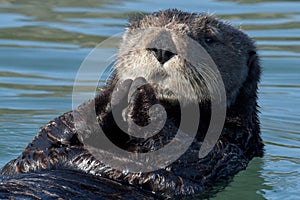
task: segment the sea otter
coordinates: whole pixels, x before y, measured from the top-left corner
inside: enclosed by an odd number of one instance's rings
[[[207,14],[188,13],[174,9],[156,12],[143,18],[131,21],[124,35],[118,56],[114,66],[114,72],[107,84],[94,99],[82,105],[77,109],[66,113],[56,118],[41,128],[38,134],[19,157],[6,164],[1,170],[2,177],[0,195],[8,197],[49,198],[95,198],[143,199],[195,197],[206,197],[214,186],[226,182],[241,170],[245,169],[249,161],[256,156],[263,157],[263,147],[258,116],[257,92],[261,69],[253,40],[240,30]],[[91,153],[84,140],[85,134],[92,134],[101,128],[109,140],[120,149],[135,155],[140,155],[158,151],[174,141],[179,131],[185,132],[189,127],[180,127],[182,119],[182,109],[186,109],[191,113],[197,112],[192,107],[195,102],[200,112],[201,117],[188,119],[197,125],[196,131],[188,147],[177,159],[165,166],[154,170],[130,171],[129,165],[134,163],[130,158],[118,157],[109,153],[109,146],[100,150],[100,158]],[[206,69],[205,58],[194,58],[200,62],[195,64],[186,58],[194,51],[191,44],[184,43],[183,37],[189,37],[205,50],[215,63],[223,81],[226,101],[226,115],[220,136],[211,150],[204,157],[198,156],[211,121],[213,99],[211,93],[218,90],[218,85],[209,82],[215,74]],[[156,120],[160,123],[161,112],[150,108],[159,104],[165,109],[166,118],[160,129],[154,134],[143,132],[143,128]],[[117,169],[113,165],[102,160],[110,156],[122,161],[124,165]],[[90,119],[96,121],[99,126],[91,125]],[[180,151],[180,146],[173,147],[173,152]],[[116,118],[121,120],[123,128],[117,123]],[[95,115],[90,114],[89,109],[95,110]],[[146,163],[153,166],[157,163]]]

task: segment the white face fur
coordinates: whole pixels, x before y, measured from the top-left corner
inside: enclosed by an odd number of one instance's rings
[[[196,41],[197,38],[190,38],[192,32],[201,32],[200,27],[195,31],[191,26],[179,23],[175,20],[171,21],[163,26],[157,27],[145,26],[141,27],[128,29],[124,35],[117,61],[115,66],[118,80],[134,79],[138,77],[144,77],[156,90],[157,98],[170,99],[178,98],[187,102],[191,101],[201,102],[212,98],[212,93],[220,93],[224,84],[227,98],[227,105],[230,106],[235,100],[237,94],[247,76],[248,70],[244,53],[234,47],[238,43],[231,38],[226,41],[222,41],[224,34],[216,27],[210,27],[213,36],[219,40],[210,47],[203,43],[201,39]],[[167,50],[174,54],[169,60],[162,64],[158,60],[152,51],[148,50],[152,48]],[[208,91],[203,88],[207,87]]]

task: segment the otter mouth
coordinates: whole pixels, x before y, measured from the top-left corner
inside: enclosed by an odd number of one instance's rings
[[[152,82],[153,84],[157,83],[162,82],[170,77],[170,76],[167,71],[167,70],[164,65],[161,65],[157,70],[157,68],[152,70],[150,74],[148,76],[144,77],[148,82]]]
[[[155,62],[144,63],[144,66],[140,66],[134,67],[134,71],[127,67],[125,71],[120,71],[117,73],[119,81],[123,81],[127,79],[131,79],[133,80],[139,77],[143,77],[153,88],[159,100],[168,100],[175,101],[182,100],[184,104],[189,103],[201,102],[206,100],[207,96],[207,88],[199,73],[195,71],[197,71],[194,66],[191,66],[191,64],[184,60],[180,59],[175,59],[174,55],[172,59],[163,64]]]

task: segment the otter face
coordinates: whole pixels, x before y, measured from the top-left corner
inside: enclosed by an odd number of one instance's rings
[[[210,16],[203,14],[192,14],[183,12],[176,10],[168,10],[155,13],[140,20],[131,23],[124,35],[120,50],[116,64],[116,74],[118,80],[133,79],[142,76],[155,87],[158,98],[169,99],[175,99],[177,94],[187,101],[194,101],[201,102],[211,99],[211,93],[217,91],[220,87],[225,86],[228,107],[234,103],[239,91],[246,79],[248,74],[248,68],[247,63],[251,52],[256,51],[252,41],[249,37],[239,30]],[[211,65],[215,65],[221,77],[216,75]],[[223,79],[224,86],[216,83],[215,79]]]

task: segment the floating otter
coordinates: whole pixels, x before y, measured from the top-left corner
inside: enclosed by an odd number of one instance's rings
[[[78,109],[59,116],[41,128],[38,134],[19,157],[11,161],[0,170],[4,177],[1,183],[0,194],[8,197],[63,198],[81,197],[96,198],[144,199],[188,197],[203,197],[215,185],[228,180],[241,170],[245,169],[249,161],[256,156],[263,156],[263,144],[261,140],[257,106],[257,86],[260,75],[260,66],[254,43],[246,34],[230,25],[205,14],[194,14],[173,10],[167,10],[154,13],[141,19],[131,22],[125,34],[115,66],[114,75],[96,98],[82,105]],[[182,106],[188,109],[192,102],[196,102],[201,114],[195,137],[186,151],[177,159],[166,167],[151,171],[132,172],[123,165],[123,170],[116,169],[91,153],[83,141],[82,128],[86,133],[96,131],[89,124],[89,114],[82,117],[89,108],[94,108],[97,121],[108,139],[121,149],[135,154],[144,154],[157,151],[174,140],[180,126]],[[172,48],[179,50],[175,35],[184,35],[190,37],[204,48],[213,60],[221,74],[225,86],[227,111],[222,131],[212,150],[204,158],[199,157],[199,151],[209,128],[212,100],[209,95],[217,86],[206,82],[212,73],[200,69]],[[144,127],[150,124],[154,117],[149,113],[149,109],[156,103],[164,106],[167,116],[166,120],[159,132],[146,138],[132,136],[120,128],[114,118],[113,111],[115,107],[129,132],[133,133],[141,129],[131,129],[133,124]],[[155,42],[156,34],[144,37],[151,40],[140,41],[136,34],[135,30],[147,30],[151,28],[163,28],[161,36],[169,49],[162,49],[156,46],[161,42]],[[76,126],[75,117],[77,113],[82,121]],[[109,157],[104,148],[102,157]],[[135,44],[141,44],[140,48],[134,48]],[[188,44],[179,47],[189,49]],[[180,104],[179,98],[185,103]],[[174,148],[174,152],[181,149]]]

